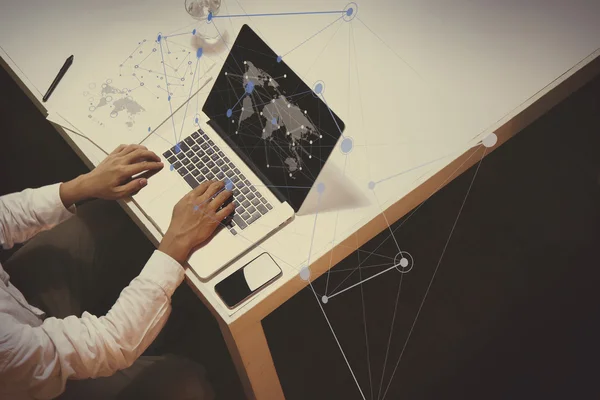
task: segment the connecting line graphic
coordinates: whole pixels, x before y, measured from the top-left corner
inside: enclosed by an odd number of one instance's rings
[[[381,215],[383,216],[387,226],[394,241],[398,250],[399,254],[402,254],[402,251],[394,235],[386,215],[385,216],[385,212],[381,206],[381,204],[374,190],[373,192],[374,196],[377,201],[378,204],[381,211]]]
[[[403,175],[407,173],[423,167],[433,163],[444,159],[448,157],[456,154],[460,152],[465,152],[463,151],[465,150],[461,149],[460,150],[447,154],[443,156],[411,168],[382,179],[378,181],[372,182],[373,186],[376,184],[378,184],[399,176]]]
[[[187,113],[191,97],[192,92],[194,85],[195,78],[198,67],[200,61],[200,57],[198,57],[197,60],[195,68],[194,73],[190,86],[190,90],[188,96],[188,101],[186,102],[186,106],[184,114],[184,116],[188,114]],[[179,143],[181,139],[183,130],[185,123],[185,117],[183,121],[182,121],[180,133],[178,139],[176,139],[176,143]],[[199,49],[198,54],[202,55]]]
[[[335,23],[344,17],[343,15],[333,21],[317,32],[305,40],[289,51],[281,56],[282,58],[288,55],[309,41],[313,38],[327,29]]]
[[[331,109],[328,105],[328,104],[323,93],[321,93],[321,95],[326,106],[339,131],[342,138],[343,139],[345,139],[345,137]]]
[[[178,36],[187,35],[192,35],[195,33],[191,32],[184,32],[182,33],[174,34],[166,36],[166,34],[163,38],[165,39]]]
[[[416,70],[389,45],[374,31],[368,26],[357,16],[356,18],[382,43],[395,55],[399,59],[406,65],[422,80],[423,80],[423,78]]]
[[[378,276],[395,268],[401,264],[395,264],[390,267],[384,270],[361,281],[342,290],[330,296],[328,296],[328,299],[331,299],[336,296],[344,292],[370,280]]]
[[[161,58],[163,66],[164,73],[167,92],[167,97],[169,105],[171,117],[171,121],[172,121],[175,144],[176,146],[177,144],[177,138],[173,109],[172,111],[171,96],[169,90],[169,86],[167,76],[162,45],[161,35],[159,35],[157,39],[159,43],[160,46]]]
[[[302,92],[293,94],[286,96],[286,99],[289,99],[293,97],[302,95],[307,94],[313,92],[312,90]],[[266,105],[270,103],[272,103],[272,99],[269,101],[257,104],[255,104],[255,107],[258,107]]]
[[[393,316],[390,327],[390,331],[388,339],[387,347],[383,365],[380,383],[377,395],[378,400],[381,393],[386,368],[387,364],[388,356],[395,324],[395,320],[397,313],[398,304],[400,296],[404,274],[401,275],[399,282],[398,288],[394,310]]]
[[[349,362],[335,333],[331,324],[317,295],[311,282],[309,282],[310,287],[321,310],[327,323],[338,346],[354,380],[363,400],[367,400],[351,367]]]
[[[245,91],[243,95],[242,93],[242,95],[233,106],[230,110],[234,111],[236,106],[237,106],[242,99],[246,97],[247,93]],[[229,115],[228,116],[229,118]]]
[[[448,182],[448,180],[470,160],[480,147],[478,146],[476,150],[466,159],[436,188],[434,192],[409,214],[407,218],[403,220],[401,224],[392,230],[392,235],[404,225],[424,204]],[[371,255],[376,253],[370,253],[356,268],[351,269],[351,272],[333,289],[334,291],[338,288],[360,268],[368,260]],[[387,238],[379,244],[374,251],[375,252],[387,241]]]
[[[213,25],[219,36],[221,40],[226,46],[230,54],[232,55],[233,59],[237,66],[240,71],[244,70],[240,67],[240,65],[237,61],[233,55],[232,49],[231,49],[229,45],[223,37],[220,32],[215,22]]]
[[[325,296],[327,296],[327,293],[330,275],[332,267],[333,253],[333,247],[335,243],[335,239],[337,231],[337,226],[339,218],[339,209],[336,214],[336,218],[334,228],[333,236],[331,244],[332,246],[332,250],[330,251],[330,255],[329,266],[327,272],[326,284],[325,291]],[[342,177],[346,178],[345,177],[346,168],[347,164],[348,156],[346,155],[344,163],[344,169],[343,167]]]
[[[367,323],[366,306],[365,308],[364,291],[362,284],[360,287],[361,302],[362,308],[363,323],[365,339],[366,354],[368,375],[369,381],[369,386],[370,398],[373,399],[373,387],[372,378],[371,363],[370,352]],[[360,252],[357,252],[357,259],[360,264]],[[359,279],[362,280],[362,270],[359,270]],[[356,247],[358,248],[358,237],[356,237],[357,245]]]
[[[302,279],[305,277],[308,282],[311,289],[327,323],[347,365],[350,372],[361,395],[363,400],[366,400],[365,396],[347,358],[339,341],[318,297],[310,280],[310,271],[308,269],[310,265],[310,260],[316,227],[317,220],[321,202],[321,197],[324,191],[324,186],[318,186],[319,193],[317,205],[317,210],[315,216],[311,241],[309,252],[307,259],[306,269],[309,271],[307,276],[302,276],[303,270],[300,276]],[[320,183],[319,185],[325,185]]]
[[[476,169],[458,213],[451,230],[448,238],[445,244],[435,269],[419,307],[414,320],[404,344],[397,362],[390,378],[390,380],[382,396],[381,400],[384,400],[393,380],[393,379],[406,348],[423,307],[432,285],[440,266],[450,241],[466,202],[484,158],[487,151],[487,147],[484,151]]]
[[[222,15],[215,15],[211,16],[211,19],[224,18],[250,17],[256,17],[279,16],[302,15],[307,15],[330,14],[342,14],[347,11],[341,10],[336,11],[327,11],[305,12],[295,12],[275,13],[253,14],[244,14]]]
[[[307,261],[306,267],[308,270],[308,281],[310,278],[310,260],[313,246],[317,220],[321,202],[321,198],[324,190],[324,186],[323,182],[318,184],[318,189],[317,189],[319,194],[317,202],[317,208],[314,221],[313,228]]]

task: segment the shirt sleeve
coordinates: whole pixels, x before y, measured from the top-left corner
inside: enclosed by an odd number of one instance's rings
[[[21,387],[36,399],[49,399],[57,396],[64,391],[67,379],[83,379],[109,376],[122,369],[129,367],[146,349],[156,337],[166,322],[171,310],[170,300],[173,293],[184,279],[184,269],[168,255],[156,250],[140,274],[121,293],[116,303],[105,316],[97,317],[86,312],[79,318],[72,316],[63,319],[47,318],[40,327],[21,325],[12,328],[8,338],[3,338],[0,331],[0,361],[0,379]]]
[[[9,249],[16,243],[22,243],[41,231],[49,229],[73,215],[76,207],[65,208],[60,197],[60,183],[35,189],[27,189],[21,192],[7,195],[0,197],[0,243],[4,249]]]

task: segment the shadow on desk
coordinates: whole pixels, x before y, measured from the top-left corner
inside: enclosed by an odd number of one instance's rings
[[[360,208],[368,206],[370,202],[358,186],[358,185],[339,170],[337,166],[330,162],[325,165],[325,166],[296,215],[309,215],[317,212],[321,213],[331,211],[337,211]],[[319,194],[317,190],[317,185],[324,182],[325,189],[319,201]]]

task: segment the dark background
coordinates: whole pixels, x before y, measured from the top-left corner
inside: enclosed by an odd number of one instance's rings
[[[484,159],[385,399],[598,399],[600,391],[597,385],[600,334],[598,250],[600,246],[600,76]],[[263,323],[287,399],[360,399],[361,397],[311,291],[305,289],[273,313]],[[0,172],[0,194],[70,179],[87,169],[4,70],[0,69]],[[474,174],[474,166],[431,198],[395,232],[399,245],[416,259],[414,269],[403,277],[383,387],[385,389]],[[393,270],[331,300],[324,307],[367,399],[377,398],[400,276]],[[241,399],[240,384],[215,320],[185,284],[175,294],[174,302],[180,318],[170,321],[166,330],[179,340],[160,344],[161,349],[185,354],[205,364],[221,399]],[[386,231],[337,266],[330,275],[329,287],[335,287],[367,254],[381,244],[376,252],[392,258],[398,250]],[[313,284],[318,294],[324,293],[325,275]],[[354,273],[340,288],[359,281],[359,272]],[[360,273],[363,279],[381,268],[364,268]],[[362,300],[365,304],[367,343],[363,321]],[[364,266],[382,262],[374,256]],[[151,247],[141,246],[131,251],[149,251]],[[0,252],[0,260],[6,259],[11,252]],[[365,355],[368,342],[370,358]]]

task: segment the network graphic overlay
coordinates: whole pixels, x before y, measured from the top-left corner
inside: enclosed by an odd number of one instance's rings
[[[329,188],[310,174],[309,160],[326,161],[319,146],[336,147],[345,157],[343,175],[356,143],[351,136],[345,135],[341,120],[335,115],[327,102],[327,82],[319,80],[314,82],[310,88],[291,88],[287,83],[291,74],[286,68],[278,69],[278,65],[285,65],[286,56],[329,30],[341,28],[337,24],[349,23],[348,64],[349,76],[356,76],[357,97],[361,97],[360,73],[358,69],[353,24],[360,24],[375,39],[379,41],[398,59],[405,63],[401,56],[382,40],[378,34],[358,17],[358,4],[352,3],[337,11],[307,12],[275,12],[208,15],[207,24],[214,24],[219,35],[218,21],[225,19],[246,18],[251,21],[255,18],[301,17],[306,18],[319,14],[331,14],[333,20],[284,53],[274,56],[267,51],[252,52],[245,45],[237,49],[235,45],[228,47],[232,55],[226,62],[226,70],[218,78],[216,85],[220,101],[214,109],[205,110],[225,127],[227,137],[242,148],[252,151],[254,161],[277,173],[278,177],[285,180],[282,186],[290,189],[294,185],[304,185],[315,188],[317,193],[317,208],[315,213],[309,251],[305,263],[298,268],[298,278],[307,282],[353,378],[360,398],[385,399],[434,280],[487,150],[496,144],[496,135],[492,134],[472,145],[469,156],[454,170],[436,190],[437,191],[474,157],[481,158],[448,237],[423,298],[399,355],[395,358],[390,352],[392,333],[403,280],[419,263],[398,241],[385,212],[385,205],[378,195],[379,188],[390,185],[413,171],[425,171],[441,161],[450,160],[466,151],[463,147],[400,171],[390,171],[388,175],[374,177],[369,173],[369,179],[362,183],[380,209],[389,233],[388,239],[393,241],[397,250],[395,254],[377,254],[377,250],[369,253],[335,285],[329,286],[331,267],[326,271],[325,288],[316,287],[310,267],[312,261],[315,233],[318,228],[320,206]],[[376,284],[378,279],[395,279],[399,280],[398,291],[381,378],[373,377],[369,364],[368,381],[359,379],[346,355],[336,332],[327,315],[327,306],[333,302],[343,301],[343,294],[353,290],[362,290],[363,285]],[[314,95],[322,100],[325,109],[309,110],[302,102]],[[344,283],[354,274],[361,276],[358,282],[350,285]],[[328,117],[333,124],[324,129],[323,119]],[[378,271],[362,278],[366,269]],[[278,261],[290,265],[284,258],[273,255]],[[367,317],[363,302],[362,315],[366,325]],[[365,336],[368,354],[368,335],[365,327]],[[404,222],[418,211],[419,205]],[[419,72],[408,66],[418,78]],[[332,143],[327,141],[328,137],[337,139]],[[335,244],[336,230],[330,246]],[[326,50],[329,41],[319,55]],[[389,379],[385,379],[387,368]]]
[[[172,116],[176,108],[184,104],[199,111],[199,104],[189,105],[191,97],[201,88],[202,79],[214,64],[213,56],[205,53],[203,47],[195,48],[192,44],[192,38],[200,34],[200,30],[195,28],[171,36],[159,33],[152,39],[144,39],[139,41],[130,54],[126,56],[118,66],[118,73],[102,82],[90,82],[83,95],[88,104],[88,118],[101,126],[105,126],[105,120],[109,117],[122,123],[125,129],[152,132],[153,127],[135,125],[141,113],[149,112],[148,106],[164,110],[164,117]],[[183,126],[175,127],[173,122],[173,137],[163,139],[174,147],[180,140]]]
[[[116,85],[114,79],[91,85],[85,95],[90,104],[90,119],[101,109],[110,108],[110,118],[122,118],[126,127],[135,128],[135,117],[144,109],[135,99],[136,92],[147,91],[157,98],[172,116],[175,100],[184,105],[186,116],[190,108],[195,111],[194,125],[199,126],[200,104],[189,101],[208,67],[203,62],[208,56],[202,47],[194,48],[189,41],[201,32],[220,39],[229,55],[223,62],[224,69],[217,77],[205,113],[221,127],[223,139],[250,155],[246,161],[256,164],[264,174],[270,188],[284,192],[295,209],[310,190],[315,190],[317,199],[306,260],[300,266],[269,251],[277,261],[298,271],[298,278],[307,283],[339,349],[357,389],[357,398],[382,399],[386,397],[439,269],[443,267],[443,259],[486,152],[496,145],[497,137],[493,133],[468,146],[469,154],[445,179],[434,192],[440,189],[468,162],[474,158],[479,162],[440,255],[400,352],[394,355],[390,352],[393,330],[403,287],[419,263],[397,238],[397,232],[419,209],[425,202],[414,209],[395,230],[385,211],[388,206],[385,190],[414,172],[426,173],[432,168],[465,152],[465,145],[407,167],[372,173],[368,160],[356,159],[358,146],[375,149],[382,144],[369,143],[367,103],[379,100],[362,96],[366,91],[365,79],[371,72],[364,65],[358,66],[357,33],[362,32],[368,39],[386,48],[391,58],[406,66],[416,81],[422,76],[371,27],[361,20],[358,3],[353,3],[318,11],[305,10],[279,12],[272,10],[249,13],[236,1],[219,3],[219,14],[203,8],[204,19],[184,28],[138,43],[138,47],[120,64],[120,77],[128,77],[132,83],[128,85]],[[352,164],[364,164],[367,180],[356,182],[378,208],[386,223],[387,241],[393,241],[395,250],[393,254],[384,254],[376,250],[364,254],[354,269],[336,272],[341,278],[331,280],[333,252],[324,279],[316,282],[318,275],[311,270],[315,249],[324,244],[315,242],[323,205],[334,190],[316,175],[335,150],[343,159],[341,175],[345,177]],[[361,315],[365,328],[368,375],[358,376],[339,339],[343,332],[336,331],[327,314],[327,307],[344,300],[344,294],[358,290],[363,295],[363,285],[375,285],[381,279],[398,279],[398,288],[381,376],[375,376],[370,365],[367,313],[363,301]],[[303,32],[304,38],[276,54],[264,43],[230,43],[225,30],[237,19],[247,20],[251,26],[256,19],[287,18],[320,19]],[[344,61],[339,62],[339,72],[348,74],[348,99],[356,97],[359,110],[355,114],[338,102],[330,104],[327,100],[335,97],[326,79],[305,80],[311,70],[327,52],[336,50],[329,46],[340,32],[345,30],[348,36]],[[296,73],[288,66],[286,60],[314,42],[325,37],[310,67]],[[193,126],[179,126],[171,119],[173,140],[164,138],[178,153],[181,140]],[[336,211],[335,224],[330,244],[332,249],[344,232],[338,229],[340,211]],[[362,142],[347,132],[366,132]],[[228,4],[237,6],[242,12],[229,12]],[[352,124],[346,117],[353,113]],[[358,282],[348,284],[357,276]],[[250,240],[239,234],[241,240]]]

